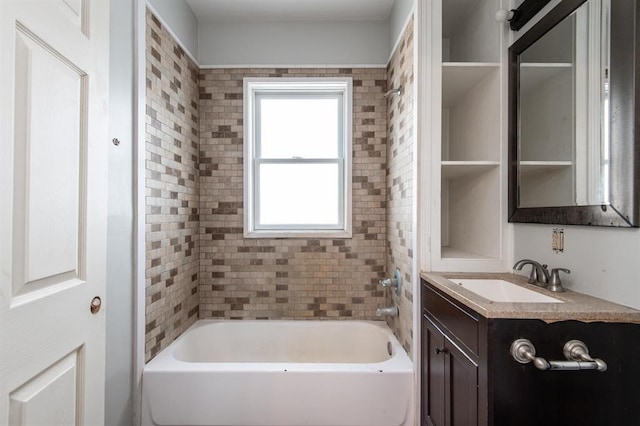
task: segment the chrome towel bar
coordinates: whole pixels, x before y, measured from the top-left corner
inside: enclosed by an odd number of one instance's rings
[[[513,358],[518,362],[524,364],[532,362],[537,369],[544,370],[595,370],[601,372],[607,371],[607,365],[603,360],[596,358],[592,358],[589,354],[587,346],[582,341],[576,340],[567,341],[563,348],[563,354],[567,360],[555,361],[548,361],[541,357],[536,357],[536,351],[534,345],[528,339],[517,339],[512,343],[510,351]]]

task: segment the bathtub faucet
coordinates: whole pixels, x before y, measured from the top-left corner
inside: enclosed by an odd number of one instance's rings
[[[399,313],[398,307],[396,306],[390,306],[392,307],[387,307],[377,308],[376,312],[376,316],[384,316],[397,317]]]

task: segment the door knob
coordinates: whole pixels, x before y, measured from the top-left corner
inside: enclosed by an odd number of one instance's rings
[[[90,310],[92,314],[95,314],[99,312],[101,308],[101,298],[97,296],[93,298],[90,305]]]

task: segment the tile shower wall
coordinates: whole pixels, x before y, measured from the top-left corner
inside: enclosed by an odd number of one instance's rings
[[[199,299],[198,290],[199,265],[198,190],[198,68],[188,57],[157,19],[147,10],[146,127],[146,323],[145,357],[147,361],[169,344],[198,318]]]
[[[269,319],[290,318],[374,318],[376,308],[385,304],[385,294],[377,281],[384,276],[386,257],[386,159],[387,153],[386,102],[383,96],[387,85],[386,69],[205,69],[200,74],[200,251],[200,317]],[[353,100],[353,239],[243,239],[243,77],[322,77],[353,76],[354,95]]]
[[[387,156],[388,160],[386,181],[388,206],[386,227],[387,231],[387,259],[386,268],[391,276],[396,269],[400,270],[403,284],[400,296],[391,295],[401,311],[399,317],[388,320],[408,354],[412,354],[413,297],[412,290],[413,276],[412,272],[413,254],[412,248],[413,234],[412,214],[413,210],[413,100],[414,75],[413,26],[412,17],[399,44],[392,56],[387,71],[387,83],[389,88],[403,87],[402,96],[391,95],[387,101],[387,121],[388,134]]]

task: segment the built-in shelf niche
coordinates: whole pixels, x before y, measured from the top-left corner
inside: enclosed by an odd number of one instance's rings
[[[442,74],[443,81],[442,85],[443,99],[443,107],[448,108],[457,104],[473,89],[484,79],[492,73],[499,69],[499,63],[481,63],[459,62],[446,62],[442,64],[443,69]]]
[[[498,64],[458,63],[444,63],[443,68],[442,109],[442,161],[500,161],[500,139],[499,135],[500,115],[500,68]]]
[[[504,189],[503,138],[501,121],[504,106],[501,97],[501,51],[503,27],[493,19],[501,4],[500,0],[442,0],[442,17],[433,17],[442,20],[442,40],[433,40],[442,43],[441,122],[440,157],[434,167],[440,192],[439,203],[434,212],[433,226],[439,228],[438,240],[432,242],[433,249],[432,266],[435,270],[464,271],[504,271],[503,246],[505,216],[502,195]]]
[[[458,169],[453,165],[444,166],[442,180],[441,247],[441,256],[444,260],[448,258],[465,259],[496,259],[500,257],[501,220],[499,215],[500,197],[500,168],[498,164],[480,164],[473,166],[465,167]]]
[[[463,177],[477,175],[483,172],[490,170],[499,166],[499,162],[495,161],[444,161],[441,163],[442,171],[442,179],[446,180],[449,179],[455,179]]]
[[[500,61],[500,51],[499,51],[501,31],[500,25],[495,20],[495,14],[498,9],[498,3],[494,0],[442,0],[442,62],[485,62],[494,63]]]

